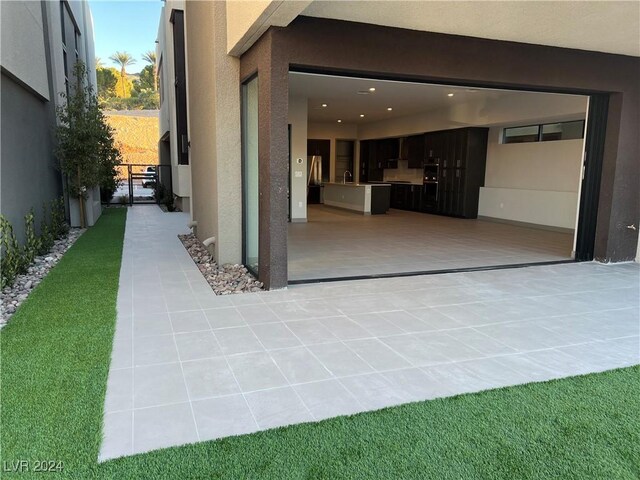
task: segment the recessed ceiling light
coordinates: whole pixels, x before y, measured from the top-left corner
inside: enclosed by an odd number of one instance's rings
[[[392,111],[394,109],[391,107],[387,107],[388,112],[389,111]]]
[[[375,92],[376,90],[376,88],[374,87],[370,87],[369,90],[371,92]]]
[[[342,120],[340,119],[337,120],[338,123],[342,123]]]
[[[326,103],[322,103],[324,104],[320,105],[324,108],[328,106]]]
[[[362,118],[366,116],[364,114],[360,114],[361,119]]]
[[[454,93],[448,93],[448,95],[447,93],[448,97],[453,97],[454,95]]]
[[[467,88],[466,91],[472,93],[474,93],[478,91],[477,89],[469,88]]]

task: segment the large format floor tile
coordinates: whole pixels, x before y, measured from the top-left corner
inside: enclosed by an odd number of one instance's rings
[[[539,262],[570,259],[573,239],[572,234],[529,228],[484,220],[462,219],[391,209],[384,215],[363,215],[320,205],[308,205],[308,223],[289,223],[288,238],[289,280],[330,278],[439,270]],[[444,296],[430,304],[435,305],[462,299]]]
[[[264,429],[361,412],[411,402],[639,364],[640,269],[637,264],[606,265],[586,263],[477,272],[315,284],[291,287],[287,290],[228,296],[215,296],[175,235],[186,232],[187,214],[162,212],[154,206],[129,208],[118,298],[118,315],[105,403],[104,436],[100,456],[101,460],[181,444],[249,433]]]

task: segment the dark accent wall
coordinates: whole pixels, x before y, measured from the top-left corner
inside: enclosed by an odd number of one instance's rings
[[[625,261],[635,258],[638,232],[625,227],[640,220],[640,148],[638,130],[640,123],[640,59],[634,57],[425,32],[325,19],[299,17],[286,28],[271,28],[241,57],[241,77],[246,78],[257,71],[260,77],[260,124],[261,208],[261,252],[268,252],[270,265],[264,279],[271,288],[286,286],[286,224],[287,206],[286,191],[280,189],[286,185],[287,158],[286,139],[288,100],[288,69],[401,80],[457,84],[472,86],[524,89],[562,93],[610,94],[603,154],[594,251],[596,259],[604,261]]]
[[[0,87],[1,104],[0,108],[1,136],[2,140],[0,148],[1,161],[0,184],[0,202],[1,212],[12,224],[19,241],[24,241],[24,216],[33,207],[36,215],[36,227],[39,228],[43,202],[49,202],[54,198],[62,195],[61,175],[56,168],[56,162],[52,152],[53,141],[52,103],[42,100],[31,91],[20,85],[9,76],[2,73]]]
[[[185,33],[184,12],[181,10],[173,10],[171,16],[171,21],[173,25],[173,38],[174,60],[175,77],[174,81],[175,95],[176,120],[178,164],[185,165],[189,165],[188,126],[186,80],[185,41]]]

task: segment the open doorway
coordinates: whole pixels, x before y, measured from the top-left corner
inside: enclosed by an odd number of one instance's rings
[[[588,96],[475,88],[290,72],[289,104],[293,136],[303,131],[308,138],[330,139],[329,178],[318,185],[320,202],[310,202],[298,210],[298,216],[288,228],[289,281],[294,282],[404,274],[562,261],[574,259],[588,101]],[[301,198],[290,199],[300,207]],[[353,139],[349,146],[343,139]]]

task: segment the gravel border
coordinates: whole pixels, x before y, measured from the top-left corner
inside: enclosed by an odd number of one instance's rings
[[[216,295],[224,295],[263,291],[263,283],[260,282],[248,271],[244,265],[236,264],[225,264],[220,267],[206,248],[197,238],[194,234],[185,234],[178,237],[204,277],[211,287]]]
[[[0,329],[6,325],[19,306],[24,302],[30,293],[42,280],[48,273],[58,262],[66,252],[87,229],[71,228],[65,237],[54,241],[54,244],[51,249],[47,254],[35,257],[34,261],[28,268],[27,273],[18,275],[11,287],[6,287],[0,294]]]

